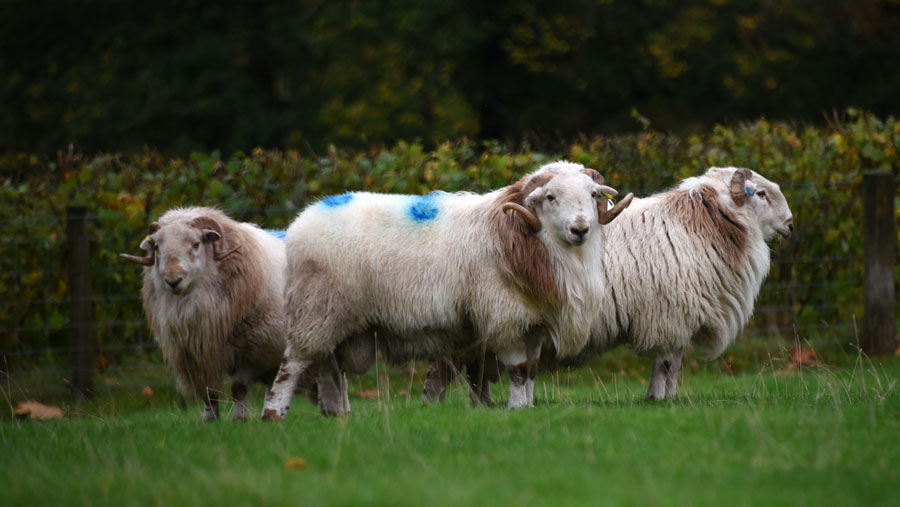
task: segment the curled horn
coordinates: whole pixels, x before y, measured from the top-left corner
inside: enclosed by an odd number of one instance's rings
[[[217,263],[223,260],[241,249],[242,245],[237,245],[230,249],[224,252],[218,252],[216,247],[216,243],[213,243],[213,251],[214,259]]]
[[[542,227],[540,222],[535,213],[521,205],[510,202],[502,205],[501,210],[505,212],[511,210],[519,213],[522,217],[536,233],[540,231]]]
[[[224,244],[226,243],[222,227],[216,220],[208,216],[199,216],[192,221],[192,224],[199,229],[208,229],[213,231],[220,237],[212,241],[213,258],[216,262],[220,262],[224,260],[241,249],[242,245],[239,244],[223,252],[219,252],[217,245],[220,241]]]
[[[158,231],[160,227],[158,222],[152,222],[149,227],[149,236],[141,243],[148,242],[150,246],[148,253],[145,257],[140,257],[124,253],[119,253],[120,257],[137,263],[146,266],[152,266],[155,262],[155,249],[152,247],[153,241],[150,235]]]
[[[623,210],[629,206],[633,198],[633,194],[630,193],[612,208],[607,211],[606,200],[601,198],[597,201],[598,218],[598,222],[603,225],[608,224],[620,214]],[[602,195],[610,199],[619,194],[616,190],[609,186],[605,185],[605,178],[595,169],[585,168],[581,172],[592,178],[592,180],[600,186],[599,190]]]
[[[739,207],[747,202],[747,196],[745,188],[746,180],[750,178],[752,174],[750,170],[745,168],[739,168],[735,173],[730,182],[730,192],[733,200]]]
[[[608,224],[620,214],[625,209],[631,204],[633,197],[633,193],[629,193],[609,210],[606,209],[606,201],[597,202],[598,220],[600,224],[604,225]]]
[[[146,266],[152,266],[155,261],[155,253],[152,249],[145,257],[140,257],[124,253],[120,253],[119,256],[123,258],[137,263]]]

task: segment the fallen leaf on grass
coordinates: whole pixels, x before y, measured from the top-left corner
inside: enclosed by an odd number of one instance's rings
[[[814,350],[810,348],[804,348],[800,345],[795,344],[792,353],[792,360],[795,366],[807,365],[805,366],[816,364],[817,358]]]
[[[360,391],[359,396],[362,398],[374,398],[378,397],[379,393],[378,389],[376,388],[372,388],[374,389],[369,389]]]
[[[30,400],[31,401],[20,402],[14,412],[16,417],[21,418],[28,418],[36,420],[63,419],[63,410],[57,407],[45,405],[36,401]]]
[[[146,403],[149,404],[152,397],[153,397],[154,393],[154,392],[151,386],[147,385],[141,391],[141,393]]]
[[[293,470],[302,471],[306,469],[307,463],[305,459],[300,457],[289,457],[285,463],[285,467]]]

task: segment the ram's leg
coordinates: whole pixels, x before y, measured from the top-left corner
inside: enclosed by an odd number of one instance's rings
[[[489,374],[487,370],[489,366],[486,356],[482,354],[480,358],[467,364],[465,367],[470,389],[470,396],[475,404],[483,404],[487,406],[491,406],[492,402],[490,390],[490,385]],[[494,354],[490,354],[492,358]]]
[[[236,375],[232,378],[231,391],[233,402],[233,409],[232,420],[239,421],[246,421],[248,418],[248,404],[247,400],[248,396],[248,387],[249,383],[240,376]]]
[[[682,362],[683,350],[678,350],[670,355],[670,363],[667,370],[665,392],[665,397],[669,399],[674,399],[676,396],[677,383],[678,379],[678,375]]]
[[[323,415],[328,416],[344,416],[350,414],[349,401],[347,394],[347,387],[346,378],[341,371],[334,354],[330,354],[327,358],[320,362],[319,366],[318,385],[318,405]]]
[[[295,389],[295,395],[298,393],[303,394],[307,401],[311,404],[317,406],[319,405],[318,380],[318,364],[313,364],[301,374]]]
[[[530,339],[527,343],[527,347],[526,352],[528,361],[527,368],[526,391],[526,395],[528,400],[529,406],[534,406],[534,385],[537,372],[541,348],[541,342],[540,338],[535,336]]]
[[[681,362],[681,353],[679,352],[677,356],[677,367],[674,360],[675,355],[669,352],[658,354],[653,361],[653,367],[649,384],[645,397],[646,400],[660,400],[666,398],[667,386],[670,377],[677,381],[677,372]]]
[[[443,401],[446,390],[453,377],[453,370],[445,357],[440,359],[432,359],[429,363],[425,381],[422,399],[423,403],[439,401]]]
[[[219,406],[218,393],[207,385],[203,398],[204,406],[203,422],[208,422],[219,421]]]
[[[289,409],[297,383],[304,371],[311,366],[312,361],[293,358],[291,351],[292,348],[290,342],[285,351],[281,366],[271,388],[267,393],[262,416],[262,420],[283,420]]]
[[[524,350],[511,350],[498,353],[499,358],[508,368],[510,382],[508,407],[514,409],[530,407],[531,405],[527,396],[527,389],[526,384],[528,377],[528,359]]]

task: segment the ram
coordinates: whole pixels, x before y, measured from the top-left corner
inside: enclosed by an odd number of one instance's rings
[[[778,235],[787,238],[793,233],[793,217],[787,202],[778,185],[747,168],[710,168],[704,175],[683,180],[675,189],[635,201],[606,230],[606,252],[594,269],[595,286],[603,287],[594,300],[597,304],[591,337],[582,353],[560,359],[547,354],[540,367],[552,370],[561,366],[576,366],[617,345],[627,345],[640,354],[654,358],[646,399],[673,398],[676,394],[677,378],[684,352],[692,343],[707,347],[711,357],[718,356],[740,333],[752,315],[754,301],[769,270],[771,253],[767,243]],[[450,377],[435,373],[439,367],[436,361],[430,366],[425,388],[426,398],[440,398]]]
[[[510,408],[524,407],[532,404],[533,374],[543,337],[548,335],[562,355],[583,350],[593,317],[584,311],[601,287],[593,287],[599,280],[586,275],[602,251],[603,234],[598,222],[607,223],[628,204],[607,211],[602,193],[615,194],[598,173],[573,163],[557,162],[542,167],[511,185],[486,194],[434,192],[424,196],[413,196],[352,193],[328,197],[304,210],[288,229],[285,304],[288,323],[288,342],[282,367],[268,395],[263,414],[264,419],[282,419],[289,409],[296,381],[304,371],[353,335],[376,334],[379,348],[389,360],[402,361],[412,358],[448,356],[480,343],[492,349],[510,369]]]
[[[148,253],[143,258],[121,253],[124,258],[145,265],[142,292],[143,307],[166,362],[174,372],[180,391],[186,396],[196,396],[204,401],[204,421],[219,419],[219,395],[226,373],[232,375],[233,419],[247,419],[247,393],[250,382],[259,379],[270,383],[282,360],[285,343],[283,299],[285,249],[282,240],[254,225],[236,222],[217,209],[191,207],[170,210],[150,226],[149,234],[139,246]],[[298,383],[298,388],[327,413],[344,404],[340,390],[344,381],[337,368],[352,371],[364,353],[375,354],[353,341],[339,351],[340,363],[335,363],[334,356],[325,358]]]

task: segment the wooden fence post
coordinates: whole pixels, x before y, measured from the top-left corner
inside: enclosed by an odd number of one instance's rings
[[[69,285],[70,315],[70,326],[73,331],[72,340],[74,374],[71,388],[81,395],[90,398],[94,396],[94,361],[96,353],[96,342],[94,330],[94,320],[90,270],[90,240],[87,229],[88,222],[87,208],[82,206],[67,207],[67,234],[68,250],[67,254]]]
[[[864,312],[863,333],[861,344],[863,349],[867,354],[874,355],[894,354],[897,348],[896,338],[895,289],[894,273],[896,254],[896,238],[894,220],[895,183],[893,174],[886,171],[868,171],[863,173],[862,194],[864,215],[863,226],[864,270]]]

